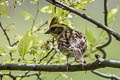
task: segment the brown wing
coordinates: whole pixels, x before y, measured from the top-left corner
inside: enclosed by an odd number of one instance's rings
[[[85,61],[82,54],[81,50],[77,48],[73,48],[73,52],[75,57],[76,62],[80,62],[85,63]]]
[[[84,63],[85,61],[83,58],[83,54],[85,51],[87,47],[85,36],[81,33],[77,31],[73,30],[72,33],[71,37],[70,35],[70,40],[69,41],[70,47],[73,51],[76,61],[76,62],[80,62]]]

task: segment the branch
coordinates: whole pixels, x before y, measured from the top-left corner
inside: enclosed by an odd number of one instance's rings
[[[107,28],[108,27],[109,27],[107,18],[108,16],[108,11],[107,4],[107,0],[104,0],[104,22]],[[110,44],[112,40],[112,38],[110,34],[108,32],[108,37],[109,37],[108,41],[102,45],[96,46],[99,48],[103,48]]]
[[[31,31],[32,31],[36,21],[39,11],[39,2],[38,0],[36,7],[37,5],[36,9],[37,8],[35,16],[33,20],[32,25]]]
[[[54,49],[53,47],[46,55],[39,60],[38,64],[40,64],[42,60],[43,60],[49,56],[50,54]]]
[[[11,46],[10,38],[9,38],[7,33],[5,29],[3,27],[1,23],[1,20],[0,22],[0,26],[3,32],[6,37],[9,44]]]
[[[104,25],[98,22],[85,14],[83,14],[74,8],[72,7],[70,7],[63,3],[57,0],[45,0],[52,4],[56,6],[71,12],[83,18],[96,25],[97,27],[102,29],[106,31],[110,34],[114,36],[116,39],[120,41],[120,35],[116,32]]]
[[[117,76],[113,74],[106,74],[99,72],[95,70],[92,70],[94,71],[90,71],[93,73],[104,78],[107,78],[113,80],[120,80],[120,77]]]
[[[53,59],[57,52],[56,48],[55,50],[54,48],[54,53],[47,62],[46,64],[49,64],[52,59]]]
[[[41,74],[39,72],[35,73],[28,74],[15,76],[15,75],[10,72],[6,73],[1,73],[0,71],[0,80],[4,80],[3,79],[4,76],[8,76],[13,80],[17,80],[17,78],[21,78],[18,80],[21,80],[26,77],[36,76],[37,78],[37,80],[41,80],[40,76]]]
[[[12,45],[9,37],[6,31],[6,29],[4,29],[1,23],[1,20],[0,22],[0,26],[4,34],[7,39],[9,46],[13,47],[13,46],[17,45],[19,41],[17,41],[14,43]]]
[[[51,42],[52,44],[52,49],[43,57],[39,60],[38,64],[40,64],[42,60],[43,60],[49,56],[51,52],[55,50],[55,54],[57,50],[56,49],[54,43],[54,37],[53,40],[47,41],[48,43]],[[52,57],[50,60],[51,62]],[[49,62],[50,61],[46,62],[49,63]],[[54,56],[53,55],[53,57],[54,57]]]
[[[104,48],[110,44],[112,40],[112,36],[108,33],[107,33],[109,38],[108,39],[106,43],[105,41],[105,43],[101,45],[98,45],[95,47],[103,53],[103,57],[105,60],[107,53],[106,55],[106,51],[102,48]],[[110,27],[108,25],[108,19],[107,21],[108,14],[107,1],[108,0],[104,0],[104,25],[105,23],[106,27]]]
[[[0,66],[0,70],[17,70],[26,71],[24,70],[28,71],[26,70],[31,71],[40,71],[55,72],[67,72],[67,65],[47,65],[33,64],[2,64],[1,62]],[[82,64],[76,65],[72,65],[70,66],[68,71],[70,72],[79,71],[93,70],[101,68],[109,67],[114,68],[120,68],[120,61],[112,60],[107,60],[100,58],[98,60],[92,63],[90,63],[83,65]]]

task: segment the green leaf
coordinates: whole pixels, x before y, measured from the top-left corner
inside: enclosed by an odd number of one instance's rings
[[[31,20],[32,21],[33,20],[33,16],[29,13],[25,11],[22,11],[22,15],[24,16],[24,20]]]
[[[114,8],[111,10],[110,11],[108,14],[108,19],[109,19],[119,11],[118,8]]]
[[[14,53],[17,51],[17,46],[10,47],[9,45],[8,50],[9,52]]]
[[[54,17],[56,12],[56,8],[57,9],[54,5],[52,8],[52,12],[51,17]]]
[[[88,41],[89,42],[93,44],[96,43],[96,40],[92,32],[87,28],[86,27],[85,35],[86,33],[86,37]]]
[[[41,12],[46,13],[47,12],[48,13],[52,13],[52,6],[46,6],[41,9],[40,10]]]
[[[6,52],[4,48],[1,46],[0,47],[0,52],[5,53]]]
[[[108,19],[107,17],[109,24],[113,23],[116,18],[118,14],[118,12],[120,8],[120,6],[119,5],[118,7],[111,9],[108,14]]]
[[[25,54],[27,54],[32,46],[33,41],[32,40],[32,36],[30,32],[27,32],[25,36],[23,36],[23,37],[19,43],[18,46],[18,51],[20,55],[20,56],[24,57]]]
[[[85,9],[86,5],[91,2],[96,1],[94,0],[76,0],[71,4],[74,5],[74,8],[81,10]]]
[[[33,44],[39,44],[39,41],[37,37],[33,36],[31,36],[31,41],[32,39]]]
[[[0,5],[0,14],[6,17],[8,17],[6,9],[4,5]]]
[[[97,44],[99,44],[105,42],[107,35],[106,31],[102,30],[98,37]]]
[[[0,3],[7,1],[8,0],[0,0]]]

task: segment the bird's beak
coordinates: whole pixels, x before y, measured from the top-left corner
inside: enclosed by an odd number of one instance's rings
[[[50,28],[49,30],[44,33],[47,34],[48,34],[52,32],[52,30]]]

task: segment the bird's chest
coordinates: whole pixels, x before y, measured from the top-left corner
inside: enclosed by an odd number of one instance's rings
[[[70,41],[70,36],[71,36],[70,32],[67,32],[63,34],[58,38],[57,43],[58,41],[58,48],[64,55],[71,56],[71,57],[74,56],[72,49],[70,48],[71,46],[71,42],[73,41]],[[74,44],[73,43],[73,45],[74,45]]]

